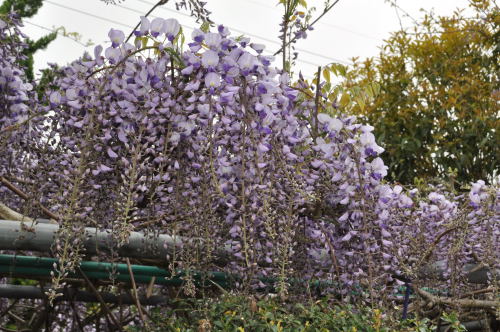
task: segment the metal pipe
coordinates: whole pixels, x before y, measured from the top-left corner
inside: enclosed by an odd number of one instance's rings
[[[59,264],[57,260],[53,258],[26,256],[10,255],[0,254],[0,265],[39,268],[53,269],[54,264]],[[86,272],[91,272],[119,273],[128,275],[129,273],[127,264],[119,263],[113,263],[89,261],[83,261],[80,265],[81,269]],[[164,269],[154,266],[148,266],[131,264],[131,269],[134,275],[144,275],[152,277],[153,276],[166,278],[171,277],[171,273]],[[202,275],[200,272],[193,272],[194,278],[199,279],[203,277],[209,278],[213,280],[225,281],[227,278],[226,274],[222,272],[209,272]],[[187,274],[183,271],[177,271],[176,277],[181,277]]]
[[[57,260],[52,258],[43,258],[26,256],[0,255],[0,275],[15,277],[25,276],[28,277],[45,277],[49,278],[55,264],[57,267]],[[87,277],[91,279],[106,280],[115,280],[125,282],[131,282],[131,277],[128,271],[128,266],[125,264],[94,262],[82,262],[80,267]],[[179,271],[178,275],[172,276],[169,271],[157,267],[136,265],[132,265],[132,272],[137,283],[148,284],[155,276],[155,284],[169,286],[179,286],[184,283],[183,276],[188,274],[183,271]],[[212,272],[204,274],[199,272],[193,272],[192,276],[198,285],[204,284],[204,280],[211,280],[222,287],[227,287],[230,279],[225,273],[219,272]],[[75,272],[70,272],[67,278],[81,278],[82,276]]]
[[[9,220],[0,220],[0,250],[20,250],[46,252],[51,252],[59,226],[54,224],[26,223]],[[151,237],[139,232],[131,232],[128,243],[116,249],[119,256],[124,257],[165,260],[168,254],[172,254],[175,250],[181,253],[183,245],[193,241],[192,239],[181,237],[174,237],[164,234]],[[110,230],[100,230],[86,226],[83,244],[86,253],[92,255],[111,252],[113,240]],[[467,274],[469,283],[483,284],[488,282],[489,274],[500,276],[500,269],[496,269],[492,274],[486,267]],[[433,275],[438,278],[444,279],[445,262],[440,261],[427,266],[422,269],[422,277]],[[229,245],[218,249],[215,255],[215,262],[220,266],[226,265],[233,253]],[[477,265],[475,264],[465,264],[464,271],[472,271]],[[326,252],[318,252],[319,256],[329,257]]]
[[[42,299],[46,297],[45,292],[49,290],[49,288],[42,289],[35,286],[27,286],[3,284],[0,287],[0,298],[21,299]],[[57,297],[56,301],[98,302],[97,296],[93,293],[86,291],[79,290],[75,288],[63,288],[61,296]],[[117,295],[105,292],[100,294],[103,299],[106,303],[121,304],[128,305],[136,303],[135,299],[129,294],[121,294]],[[153,295],[149,297],[140,294],[139,298],[141,305],[158,305],[167,303],[167,297],[158,295]]]
[[[36,223],[23,223],[18,221],[8,220],[0,220],[0,250],[20,250],[46,252],[51,252],[57,233],[59,229],[59,225],[54,224]],[[155,236],[148,236],[139,232],[131,232],[127,243],[116,249],[119,256],[126,257],[148,259],[158,259],[165,260],[168,254],[172,254],[174,250],[178,252],[182,252],[182,246],[193,241],[179,236],[175,237],[163,234]],[[112,244],[114,241],[110,230],[101,230],[91,227],[85,227],[83,245],[86,253],[92,255],[111,252]],[[220,249],[216,252],[217,262],[227,262],[228,258],[231,254],[231,250],[228,246]]]

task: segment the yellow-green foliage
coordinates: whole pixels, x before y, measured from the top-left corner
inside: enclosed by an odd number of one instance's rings
[[[323,331],[362,332],[403,331],[419,331],[423,332],[432,331],[433,325],[427,320],[422,321],[408,320],[402,323],[397,319],[390,319],[391,315],[379,309],[359,308],[348,306],[339,306],[325,300],[311,302],[293,301],[281,301],[276,298],[259,300],[242,296],[226,295],[218,299],[181,300],[172,302],[171,308],[167,310],[165,308],[155,309],[149,314],[153,316],[153,321],[150,327],[151,331],[165,331],[178,332],[201,331],[205,332],[214,331],[248,332],[252,331],[261,332],[310,332]],[[129,327],[128,331],[137,331],[133,328]]]
[[[336,100],[341,110],[361,117],[368,123],[374,126],[378,141],[386,150],[382,157],[388,166],[392,179],[405,183],[412,183],[415,177],[427,179],[444,175],[451,170],[456,170],[458,182],[468,182],[480,179],[488,180],[499,169],[500,123],[499,101],[500,97],[499,69],[500,43],[500,17],[498,7],[489,0],[470,0],[470,8],[474,14],[458,11],[449,17],[437,17],[430,13],[411,29],[394,33],[386,42],[377,58],[354,62],[354,67],[348,68],[337,65],[327,67],[322,76],[328,81],[331,72],[343,78],[341,86],[329,89],[331,101]]]

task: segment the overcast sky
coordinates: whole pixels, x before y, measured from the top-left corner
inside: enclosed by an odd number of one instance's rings
[[[391,32],[399,29],[400,23],[396,10],[383,0],[340,0],[333,10],[322,18],[306,40],[301,40],[297,46],[301,52],[297,68],[310,77],[317,67],[332,62],[348,62],[353,56],[363,58],[377,55],[384,39],[388,38]],[[24,30],[33,39],[47,33],[49,29],[63,26],[67,32],[76,32],[81,34],[83,44],[89,40],[96,44],[107,43],[107,34],[110,28],[119,28],[127,33],[137,24],[139,17],[148,11],[157,0],[126,0],[116,5],[107,5],[99,0],[45,0],[43,6],[36,16],[27,20]],[[277,0],[205,0],[215,22],[229,27],[233,35],[240,35],[244,33],[254,41],[266,45],[266,50],[274,52],[279,48],[278,27],[282,13],[280,6],[276,6]],[[92,51],[94,46],[85,47],[70,39],[60,36],[57,40],[50,44],[47,50],[38,52],[35,58],[36,69],[44,68],[47,62],[65,64],[82,55],[85,49]],[[436,13],[448,15],[458,8],[466,8],[468,0],[399,0],[398,5],[415,18],[421,17],[420,7],[426,10],[433,9]],[[154,12],[152,16],[175,17],[185,26],[186,35],[190,36],[192,27],[198,26],[184,11],[180,13],[175,11],[174,0],[170,0],[168,4]],[[411,26],[412,22],[400,11],[403,27]],[[322,8],[323,0],[308,0],[308,4]]]

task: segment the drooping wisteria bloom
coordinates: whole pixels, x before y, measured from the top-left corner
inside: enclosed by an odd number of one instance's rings
[[[166,19],[163,24],[163,31],[166,35],[169,41],[173,41],[175,37],[176,37],[180,30],[180,25],[176,19],[170,18],[171,19]]]
[[[120,49],[118,48],[117,48],[110,47],[105,50],[105,56],[112,64],[116,63],[120,60],[121,54],[122,53]]]
[[[205,77],[205,86],[208,88],[216,88],[220,86],[221,84],[221,79],[219,74],[213,72],[209,72]]]
[[[343,123],[340,119],[331,117],[327,114],[323,113],[319,114],[318,115],[318,121],[319,123],[327,126],[328,130],[333,131],[340,131],[343,127]]]
[[[207,46],[208,47],[214,49],[218,48],[220,45],[222,40],[222,36],[221,35],[217,33],[212,33],[210,32],[205,34],[205,43]]]
[[[57,91],[55,91],[51,93],[49,98],[50,102],[52,105],[54,107],[60,104],[62,99],[61,94]]]
[[[254,66],[255,62],[255,56],[247,52],[243,52],[241,56],[239,58],[237,62],[242,72],[245,76],[249,74],[250,70],[252,70]]]
[[[258,53],[261,54],[265,48],[265,45],[262,44],[252,43],[251,42],[250,47],[253,49]]]
[[[493,187],[478,180],[467,194],[455,195],[438,186],[417,191],[393,184],[384,179],[388,172],[371,127],[337,109],[314,118],[316,103],[298,92],[288,74],[272,64],[272,58],[261,54],[263,47],[244,38],[232,38],[227,27],[219,26],[215,32],[196,31],[182,52],[170,43],[163,44],[150,54],[130,52],[141,47],[124,43],[123,32],[110,30],[111,48],[95,47],[93,59],[87,55],[56,71],[55,91],[47,91],[40,103],[17,60],[24,46],[10,38],[0,22],[0,129],[18,123],[31,114],[51,114],[31,121],[7,137],[0,131],[0,175],[9,174],[28,183],[38,183],[40,177],[51,179],[38,186],[35,197],[72,224],[61,222],[55,253],[62,265],[73,261],[81,251],[67,252],[56,248],[79,248],[85,225],[110,230],[117,243],[125,243],[133,227],[144,227],[138,220],[159,220],[148,225],[147,235],[165,234],[198,240],[185,242],[182,251],[166,258],[173,267],[206,272],[215,268],[242,276],[250,287],[258,288],[263,278],[287,280],[333,280],[338,287],[326,291],[347,294],[364,286],[371,273],[376,276],[373,286],[382,293],[388,292],[394,274],[419,275],[419,268],[407,263],[418,261],[429,247],[435,247],[430,259],[446,261],[446,274],[457,265],[472,261],[472,251],[481,257],[492,255],[490,248],[499,246],[500,228],[495,210],[499,195]],[[177,21],[156,19],[151,22],[143,17],[138,35],[157,37],[164,33],[171,42],[180,31]],[[0,200],[24,211],[28,209],[0,187]],[[462,225],[455,242],[455,234],[437,239],[453,223]],[[213,263],[222,249],[224,262]],[[208,253],[193,260],[192,253],[201,251]],[[28,146],[38,153],[21,153]],[[290,286],[290,291],[299,292],[304,290]],[[445,286],[448,281],[440,281],[434,285]]]
[[[200,43],[204,40],[205,36],[205,33],[199,29],[194,29],[191,36],[195,42]]]
[[[151,21],[150,28],[150,32],[153,37],[157,38],[160,34],[162,32],[165,21],[164,19],[157,17]]]
[[[201,61],[203,66],[203,67],[208,68],[215,67],[219,62],[219,57],[216,51],[208,50],[207,51],[203,53]]]
[[[122,30],[111,29],[108,34],[109,37],[112,43],[112,47],[115,48],[119,46],[125,39],[125,36]]]
[[[141,16],[140,18],[141,22],[140,26],[140,30],[138,30],[134,32],[135,36],[139,37],[147,35],[149,31],[151,24],[148,18],[144,16]]]

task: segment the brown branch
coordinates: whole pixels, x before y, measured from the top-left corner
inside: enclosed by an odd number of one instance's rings
[[[492,292],[496,291],[497,289],[494,287],[487,287],[489,288],[478,289],[480,290],[471,291],[466,293],[459,297],[461,298],[465,298],[467,297],[476,295],[481,294]]]
[[[140,303],[134,276],[131,266],[129,258],[127,256],[126,261],[127,265],[130,276],[133,289],[133,297],[136,303],[136,305],[138,309],[139,315],[144,325],[147,326],[147,324],[144,315],[142,311],[142,307]]]
[[[327,13],[341,0],[336,0],[333,4],[323,10],[322,14],[317,17],[310,25],[309,23],[309,27],[311,27],[315,24]],[[284,51],[286,47],[297,40],[297,36],[295,36],[295,37],[288,41],[289,42],[284,43],[282,47],[277,51],[272,55],[275,56]],[[301,30],[304,31],[306,30]]]
[[[314,116],[313,128],[314,138],[313,138],[315,141],[318,134],[318,118],[320,98],[320,82],[321,70],[321,66],[318,66],[317,76],[316,89],[315,101]]]
[[[9,181],[4,177],[0,175],[0,183],[2,184],[17,195],[23,199],[29,202],[30,198],[30,197],[20,189]],[[42,210],[44,214],[50,218],[55,220],[59,220],[61,218],[60,217],[49,210],[39,202],[35,202],[36,205]]]
[[[82,276],[89,287],[96,296],[99,301],[103,307],[103,308],[115,325],[118,330],[123,331],[122,327],[121,326],[118,321],[105,302],[102,297],[93,284],[88,278],[84,272],[83,272],[79,266],[77,268],[78,271]]]
[[[34,220],[32,219],[11,209],[7,206],[1,202],[0,203],[0,219],[11,220],[23,222],[24,221],[31,222]]]
[[[114,73],[115,70],[127,60],[132,56],[145,50],[152,49],[158,49],[158,46],[147,46],[133,51],[128,54],[115,65],[111,66],[105,66],[98,69],[87,75],[86,79],[88,79],[94,75],[100,72],[108,69],[112,69],[111,73]]]
[[[144,16],[147,17],[158,7],[167,3],[170,0],[161,0],[153,6]],[[134,33],[139,27],[141,23],[140,21],[131,32],[125,41],[125,43],[127,43]]]
[[[482,308],[487,309],[500,308],[500,301],[479,300],[469,299],[454,299],[435,296],[426,291],[419,288],[416,288],[417,293],[429,301],[435,304],[443,304],[451,306],[459,306],[463,308]]]
[[[326,241],[329,248],[330,255],[336,271],[337,276],[339,279],[340,281],[340,272],[338,262],[335,255],[335,250],[332,243],[331,242],[326,231],[323,226],[319,223],[318,225],[319,225],[322,231],[325,236]]]
[[[424,255],[421,260],[421,262],[425,262],[431,255],[434,249],[439,242],[442,238],[443,237],[453,231],[460,227],[456,226],[448,229],[439,234],[433,242],[429,247],[429,248]]]

